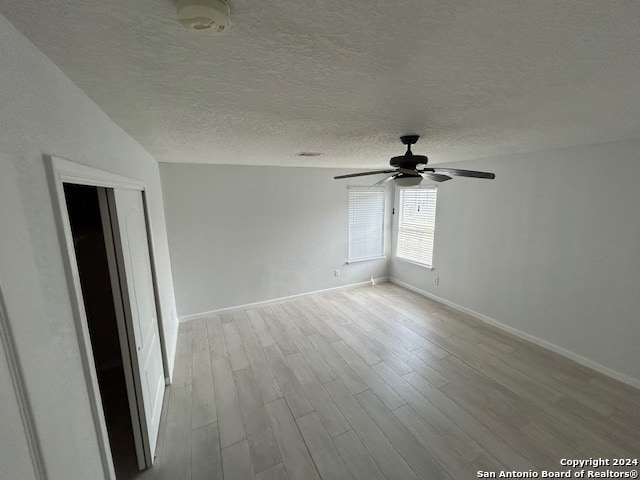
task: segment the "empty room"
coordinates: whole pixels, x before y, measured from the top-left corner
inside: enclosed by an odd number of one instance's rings
[[[255,480],[543,478],[637,478],[640,456],[640,32],[640,3],[631,1],[366,1],[120,0],[4,0],[0,2],[0,330],[0,479],[5,480]]]

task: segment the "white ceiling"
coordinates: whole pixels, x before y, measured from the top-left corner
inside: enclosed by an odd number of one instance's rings
[[[414,152],[429,155],[433,163],[640,137],[640,1],[596,0],[318,0],[229,0],[233,29],[220,36],[188,32],[178,21],[172,0],[1,0],[1,12],[125,130],[162,162],[358,167],[386,167],[389,157],[404,152],[397,136],[411,132],[424,135]],[[319,158],[294,156],[299,151],[326,152]]]

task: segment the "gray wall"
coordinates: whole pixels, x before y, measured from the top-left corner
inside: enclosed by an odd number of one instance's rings
[[[143,148],[117,126],[59,70],[0,15],[0,77],[2,87],[0,91],[0,180],[0,284],[5,301],[12,342],[15,346],[26,390],[31,406],[48,478],[64,480],[102,478],[102,470],[96,431],[92,420],[61,251],[42,154],[50,154],[141,180],[147,183],[151,228],[154,239],[162,312],[170,359],[174,356],[176,327],[174,301],[159,174],[157,163]],[[0,478],[32,478],[34,469],[25,461],[24,442],[18,435],[4,433],[23,430],[18,413],[11,402],[4,403],[4,394],[11,398],[14,390],[2,368],[0,372],[2,431],[0,438],[3,462],[0,466]],[[4,464],[5,456],[16,462]]]
[[[434,260],[434,270],[430,271],[394,258],[391,267],[392,277],[572,353],[583,357],[640,386],[640,294],[640,140],[458,163],[452,167],[493,170],[498,177],[493,181],[459,179],[443,184],[439,187]],[[435,277],[439,277],[439,286],[434,285]]]
[[[635,385],[639,385],[640,351],[636,345],[640,332],[640,296],[636,295],[640,280],[640,196],[637,192],[640,183],[639,140],[457,163],[456,167],[495,171],[498,179],[489,181],[460,178],[440,185],[433,271],[390,257],[390,273],[384,260],[344,266],[347,253],[347,185],[357,182],[331,180],[338,171],[319,169],[178,165],[162,164],[161,169],[179,316],[183,316],[363,281],[371,276],[391,276],[397,280],[513,330]],[[333,277],[333,269],[341,268],[342,277]],[[359,184],[369,185],[369,179],[358,179]]]
[[[346,265],[348,245],[347,185],[371,185],[381,177],[350,180],[333,180],[333,176],[346,171],[329,169],[204,165],[160,164],[178,311],[180,317],[236,306],[366,281],[372,277],[388,277],[388,261],[376,260]],[[387,207],[387,232],[390,228],[390,209]],[[334,269],[341,269],[340,277],[334,277]]]

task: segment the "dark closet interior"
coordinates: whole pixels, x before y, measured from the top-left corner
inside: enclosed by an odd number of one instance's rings
[[[111,283],[98,196],[98,187],[70,184],[65,184],[65,194],[73,238],[88,326],[105,418],[116,475],[119,480],[131,479],[138,471],[132,427],[112,288]]]

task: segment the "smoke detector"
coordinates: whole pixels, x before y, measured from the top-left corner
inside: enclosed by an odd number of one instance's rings
[[[229,19],[230,9],[225,0],[178,0],[176,5],[179,21],[187,28],[191,30],[201,32],[222,33],[230,27],[230,21]]]

